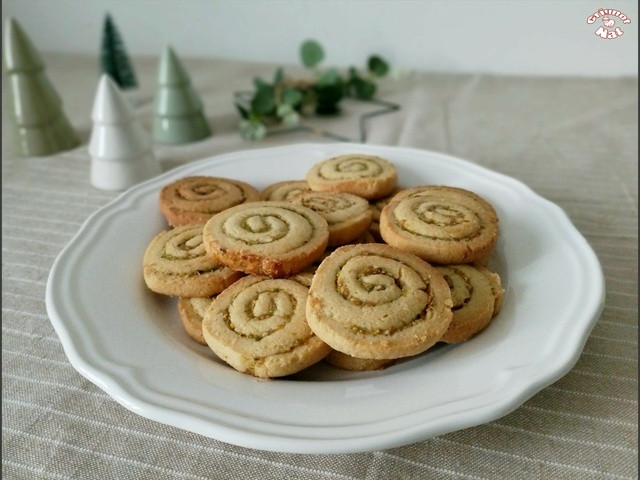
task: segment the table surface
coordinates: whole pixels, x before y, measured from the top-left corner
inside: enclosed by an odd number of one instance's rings
[[[400,111],[369,120],[366,143],[427,149],[457,156],[520,180],[542,196],[562,207],[595,251],[603,267],[606,284],[605,306],[576,365],[561,379],[539,392],[510,414],[492,422],[398,448],[359,454],[307,455],[259,451],[231,445],[149,420],[130,412],[77,372],[67,359],[45,308],[45,287],[52,263],[90,214],[114,199],[119,193],[95,189],[89,182],[90,166],[87,144],[92,127],[90,115],[99,74],[96,57],[51,54],[43,56],[47,74],[63,101],[65,112],[83,141],[79,148],[45,157],[20,158],[11,149],[12,130],[3,107],[2,150],[2,474],[7,479],[100,479],[107,478],[166,479],[250,478],[273,479],[497,479],[638,479],[638,84],[637,77],[608,79],[510,77],[409,72],[380,84],[380,97],[400,105]],[[260,142],[243,141],[238,132],[238,116],[232,101],[236,90],[251,89],[253,77],[272,78],[276,65],[209,59],[183,59],[215,134],[210,139],[186,145],[153,147],[165,170],[219,153],[305,142],[323,143],[336,140],[305,132],[270,136]],[[157,67],[157,58],[132,57],[140,88],[126,93],[147,132],[151,131]],[[358,140],[357,117],[347,114],[323,124],[330,131]],[[297,73],[295,65],[284,70]]]

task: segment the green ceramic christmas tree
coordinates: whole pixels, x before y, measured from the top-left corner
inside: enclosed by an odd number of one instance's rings
[[[63,110],[61,99],[45,74],[45,66],[33,44],[15,19],[8,17],[4,32],[4,64],[8,76],[6,106],[9,118],[13,126],[13,140],[16,153],[23,156],[45,156],[76,147],[80,142]]]
[[[153,136],[157,142],[169,144],[179,144],[197,141],[210,136],[212,132],[205,117],[202,101],[192,86],[190,77],[175,53],[171,47],[167,46],[164,51],[160,61],[158,76],[158,88],[155,98]]]
[[[124,43],[118,30],[110,15],[107,14],[104,21],[103,32],[100,55],[100,63],[102,71],[110,76],[118,86],[122,90],[132,89],[138,86],[135,73],[126,51]]]

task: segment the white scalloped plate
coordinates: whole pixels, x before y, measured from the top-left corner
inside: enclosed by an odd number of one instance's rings
[[[46,298],[48,314],[73,367],[128,409],[145,417],[232,444],[266,450],[299,453],[348,453],[396,447],[487,422],[508,414],[546,386],[564,376],[576,362],[603,306],[604,284],[601,267],[592,249],[560,208],[537,195],[519,181],[456,158],[423,150],[352,144],[299,144],[290,146],[235,152],[191,163],[136,186],[93,214],[55,261],[48,280]],[[236,178],[262,188],[277,181],[302,178],[313,164],[334,155],[353,152],[383,156],[397,165],[400,185],[441,184],[462,187],[478,193],[494,205],[500,218],[501,237],[489,266],[501,275],[506,291],[502,310],[487,330],[462,345],[436,347],[422,355],[379,372],[345,372],[321,363],[286,379],[262,380],[236,372],[184,334],[174,299],[153,294],[143,285],[142,256],[151,239],[166,226],[157,204],[159,189],[173,180],[190,175],[208,175]]]

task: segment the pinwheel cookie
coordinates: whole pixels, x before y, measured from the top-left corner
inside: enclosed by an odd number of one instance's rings
[[[324,360],[331,365],[342,370],[357,371],[370,371],[383,370],[398,361],[394,359],[364,359],[351,356],[336,350],[333,350]]]
[[[486,268],[475,264],[459,265],[437,266],[437,270],[443,275],[449,286],[452,293],[453,307],[453,318],[441,341],[447,343],[456,343],[468,340],[486,328],[500,310],[504,291],[502,287],[500,277]]]
[[[404,189],[397,187],[387,196],[379,199],[369,201],[372,214],[372,221],[369,227],[369,230],[377,242],[378,241],[382,241],[382,238],[380,234],[380,217],[382,209],[389,203],[396,194]]]
[[[260,196],[261,200],[281,201],[285,201],[293,199],[296,196],[302,193],[311,190],[306,180],[290,180],[275,183],[268,186],[261,191]]]
[[[360,154],[345,154],[322,161],[313,165],[306,175],[306,179],[311,189],[315,191],[327,191],[352,193],[368,200],[385,197],[391,193],[396,186],[397,180],[397,172],[395,167],[391,162],[376,156]]]
[[[476,194],[464,189],[445,186],[424,186],[404,190],[394,196],[390,203],[383,208],[380,218],[380,232],[383,239],[388,244],[412,253],[429,262],[440,264],[461,264],[485,260],[494,250],[498,236],[498,218],[493,206]]]
[[[330,353],[330,347],[317,337],[308,326],[305,316],[305,307],[308,295],[308,288],[293,280],[285,279],[274,279],[262,276],[247,276],[217,296],[207,311],[203,323],[203,334],[206,341],[215,354],[238,371],[262,378],[280,377],[295,373],[320,361]]]
[[[377,243],[372,233],[368,229],[364,234],[359,237],[351,242],[349,243],[352,244]],[[330,255],[338,248],[341,246],[334,246],[332,247],[327,247],[324,252],[319,258],[315,260],[313,265],[318,266],[326,258]]]
[[[257,275],[265,275],[276,278],[286,277],[299,272],[312,264],[324,251],[328,243],[329,231],[327,222],[317,213],[306,207],[288,202],[260,201],[236,206],[217,214],[206,223],[203,233],[204,244],[207,252],[211,257],[235,270]]]
[[[384,244],[360,244],[340,247],[322,262],[316,271],[310,289],[307,304],[307,320],[311,328],[317,335],[334,349],[354,357],[369,359],[394,359],[418,354],[425,351],[437,342],[446,331],[452,318],[452,303],[450,290],[445,280],[436,269],[414,255]]]
[[[372,214],[368,201],[356,195],[342,192],[315,192],[311,191],[299,194],[290,201],[295,204],[302,205],[311,209],[321,215],[328,222],[329,234],[328,246],[333,247],[348,244],[361,236],[367,231],[372,220]]]
[[[207,345],[202,332],[202,322],[206,311],[216,296],[209,297],[180,297],[178,300],[178,309],[182,323],[187,334],[195,341],[203,345]]]
[[[259,191],[246,183],[236,180],[216,177],[202,176],[193,176],[179,179],[165,186],[161,191],[159,197],[160,210],[169,224],[173,226],[178,226],[190,224],[204,224],[216,213],[236,205],[259,200]]]
[[[143,275],[146,285],[154,292],[166,295],[184,297],[204,297],[211,296],[220,292],[244,275],[240,272],[235,271],[208,257],[203,244],[203,225],[187,225],[163,231],[154,238],[146,249],[143,259]]]

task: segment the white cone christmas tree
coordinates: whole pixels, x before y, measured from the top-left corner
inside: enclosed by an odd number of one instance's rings
[[[8,77],[7,86],[7,102],[8,116],[14,128],[13,136],[14,146],[17,154],[25,156],[45,156],[76,147],[80,142],[63,110],[61,99],[45,74],[45,66],[33,44],[15,19],[8,17],[4,33],[4,61]]]
[[[179,144],[197,141],[205,138],[211,135],[211,130],[204,115],[204,111],[202,101],[192,86],[190,77],[171,47],[167,46],[162,54],[158,75],[158,89],[156,94],[154,108],[155,112],[153,134],[154,139],[160,143],[171,144]]]
[[[161,169],[153,151],[150,138],[143,129],[130,106],[129,102],[125,99],[115,83],[107,74],[103,74],[99,82],[92,111],[93,128],[89,145],[89,153],[91,157],[91,184],[97,188],[107,190],[123,190],[161,173]]]

